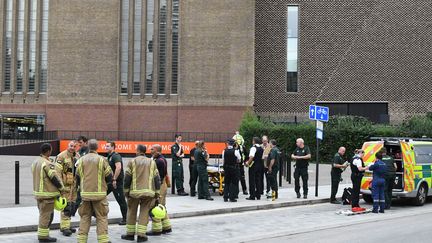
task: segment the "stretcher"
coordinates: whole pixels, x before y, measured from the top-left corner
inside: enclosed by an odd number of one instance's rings
[[[210,189],[214,192],[218,191],[219,195],[223,195],[224,185],[224,173],[223,164],[219,163],[221,162],[217,158],[216,163],[207,165],[207,169],[209,184],[209,189]]]

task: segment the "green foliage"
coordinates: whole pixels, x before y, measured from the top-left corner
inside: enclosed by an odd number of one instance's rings
[[[425,136],[432,137],[432,113],[424,116],[414,117],[400,125],[396,126],[378,124],[374,124],[364,117],[344,116],[337,116],[331,117],[330,121],[324,125],[324,139],[320,144],[320,162],[325,163],[330,163],[341,145],[347,148],[347,158],[350,158],[356,148],[361,148],[364,142],[369,140],[370,137],[418,137]],[[251,146],[251,141],[254,136],[268,135],[272,139],[276,139],[280,148],[290,154],[295,148],[295,140],[300,137],[304,139],[306,144],[311,148],[312,154],[312,159],[315,160],[316,146],[316,139],[315,122],[308,122],[296,124],[276,124],[266,121],[260,121],[256,115],[248,110],[245,114],[240,127],[240,131],[244,138],[248,147]]]

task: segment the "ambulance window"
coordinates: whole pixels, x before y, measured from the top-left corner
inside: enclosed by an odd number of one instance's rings
[[[416,164],[431,164],[432,162],[432,146],[426,145],[416,145],[415,147],[414,145],[415,158]]]

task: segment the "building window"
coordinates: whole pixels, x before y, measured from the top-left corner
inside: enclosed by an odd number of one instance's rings
[[[28,69],[29,75],[28,90],[29,92],[33,92],[35,91],[35,87],[36,65],[36,33],[37,11],[37,0],[31,0],[30,3],[30,8],[29,35],[29,71]]]
[[[178,48],[179,0],[161,0],[157,1],[151,0],[135,0],[134,8],[134,16],[129,16],[129,6],[132,2],[127,0],[122,2],[122,12],[121,61],[120,90],[121,94],[130,94],[134,95],[147,94],[153,95],[158,94],[165,94],[169,91],[165,88],[169,78],[171,79],[171,93],[177,94],[178,66]],[[133,47],[129,45],[129,32],[134,31],[133,58],[128,56],[128,52]],[[170,53],[173,57],[173,61],[171,65],[167,66],[167,57]],[[173,30],[173,34],[168,37],[168,28],[170,24]],[[130,21],[133,21],[134,30],[128,29]],[[172,68],[172,75],[167,76],[167,68]],[[146,7],[146,18],[143,22],[144,17],[142,13],[144,7]],[[146,33],[142,33],[142,24],[146,24]],[[169,41],[173,41],[172,49],[168,50],[168,45]],[[168,1],[173,1],[172,9],[167,9],[170,5]],[[172,14],[172,21],[168,22],[168,14]],[[129,70],[133,70],[133,76],[128,75]],[[132,90],[128,90],[128,84],[131,84]],[[144,90],[141,89],[141,83],[144,83]],[[145,72],[141,69],[145,64]],[[155,76],[153,72],[155,68],[157,72]],[[153,42],[157,39],[157,43]],[[153,77],[157,77],[155,81]],[[158,3],[155,7],[155,2]],[[158,20],[155,24],[155,19]]]
[[[4,76],[3,91],[9,92],[11,87],[11,83],[12,53],[12,36],[13,30],[12,32],[13,24],[13,0],[8,0],[4,3],[6,3],[5,10],[6,8],[5,29],[5,45]]]
[[[16,86],[15,91],[18,92],[22,92],[23,90],[23,81],[24,71],[23,67],[24,61],[24,29],[25,11],[24,13],[25,7],[25,0],[19,0],[18,3],[18,27],[17,36],[18,34],[17,41],[17,48],[16,69]]]
[[[42,10],[42,29],[41,46],[41,50],[40,77],[40,92],[46,92],[47,88],[48,65],[48,27],[49,5],[49,0],[45,0],[43,1]]]
[[[298,6],[288,6],[287,17],[287,92],[298,92]]]

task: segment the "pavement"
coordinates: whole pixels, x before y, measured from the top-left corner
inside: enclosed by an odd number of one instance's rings
[[[243,195],[239,195],[239,200],[235,203],[223,201],[223,197],[217,195],[213,195],[214,201],[199,200],[195,197],[185,196],[171,196],[167,198],[167,207],[170,217],[174,219],[179,218],[242,212],[288,207],[303,205],[308,205],[329,202],[330,185],[319,186],[319,197],[313,197],[315,187],[309,187],[310,193],[308,199],[297,199],[294,191],[291,186],[279,189],[279,199],[273,201],[265,199],[257,200],[253,201],[245,200],[247,196]],[[38,210],[36,206],[27,206],[28,207],[0,208],[0,234],[6,234],[33,231],[37,231],[38,215]],[[121,219],[121,213],[118,204],[114,201],[110,201],[109,222],[115,224]],[[56,212],[51,229],[59,229],[59,220],[60,214]],[[72,217],[72,226],[78,226],[79,220],[79,216]],[[341,185],[340,188],[346,187],[351,185]],[[33,205],[37,202],[33,199]]]

